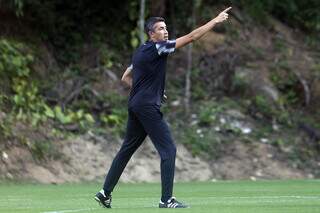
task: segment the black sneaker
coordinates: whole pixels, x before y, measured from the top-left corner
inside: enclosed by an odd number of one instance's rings
[[[96,194],[94,198],[102,207],[107,208],[111,208],[111,203],[112,199],[111,195],[106,196],[103,190],[102,190]]]
[[[190,207],[182,203],[177,201],[175,197],[173,197],[171,198],[166,202],[162,202],[161,199],[159,203],[159,208],[188,208]]]

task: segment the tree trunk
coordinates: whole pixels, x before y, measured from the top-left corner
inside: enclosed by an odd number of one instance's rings
[[[171,24],[170,29],[171,29],[170,33],[170,37],[172,38],[176,38],[176,29],[177,23],[176,25],[175,9],[175,1],[169,1],[170,10]]]
[[[185,105],[185,109],[186,115],[189,115],[190,111],[190,107],[191,89],[191,79],[192,65],[193,59],[192,55],[193,45],[192,43],[188,45],[187,60],[187,69],[185,83],[185,101],[184,99]]]
[[[140,3],[140,9],[139,24],[139,32],[140,44],[143,44],[144,42],[144,25],[145,9],[145,0],[141,0]]]
[[[187,68],[186,77],[185,82],[186,80],[185,87],[185,99],[184,97],[185,110],[187,117],[190,113],[190,108],[191,90],[191,76],[193,60],[192,52],[193,50],[193,45],[192,43],[188,45],[187,60]],[[197,3],[196,0],[193,0],[192,3],[192,12],[190,28],[191,28],[192,31],[195,26],[195,21],[196,3]]]

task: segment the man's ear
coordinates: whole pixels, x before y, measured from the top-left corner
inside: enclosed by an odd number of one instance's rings
[[[151,38],[154,33],[153,31],[148,31],[149,38]]]

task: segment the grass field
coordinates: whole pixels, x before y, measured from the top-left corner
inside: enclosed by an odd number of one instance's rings
[[[160,188],[160,184],[122,184],[118,185],[113,194],[113,209],[103,209],[93,200],[93,196],[100,187],[100,184],[94,183],[51,185],[25,184],[5,183],[0,184],[0,212],[7,213],[52,213],[93,212],[117,212],[121,213],[134,212],[140,213],[147,212],[170,212],[175,211],[193,213],[287,213],[320,213],[320,180],[296,180],[294,181],[227,181],[209,182],[179,183],[175,184],[175,194],[178,199],[187,203],[192,207],[188,209],[158,209],[157,204],[159,200]]]

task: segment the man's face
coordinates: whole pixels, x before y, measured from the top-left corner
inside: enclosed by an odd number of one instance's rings
[[[156,41],[154,42],[164,41],[168,40],[168,31],[167,31],[165,22],[159,22],[155,23],[153,27],[153,31],[151,31],[150,36],[151,40]]]

